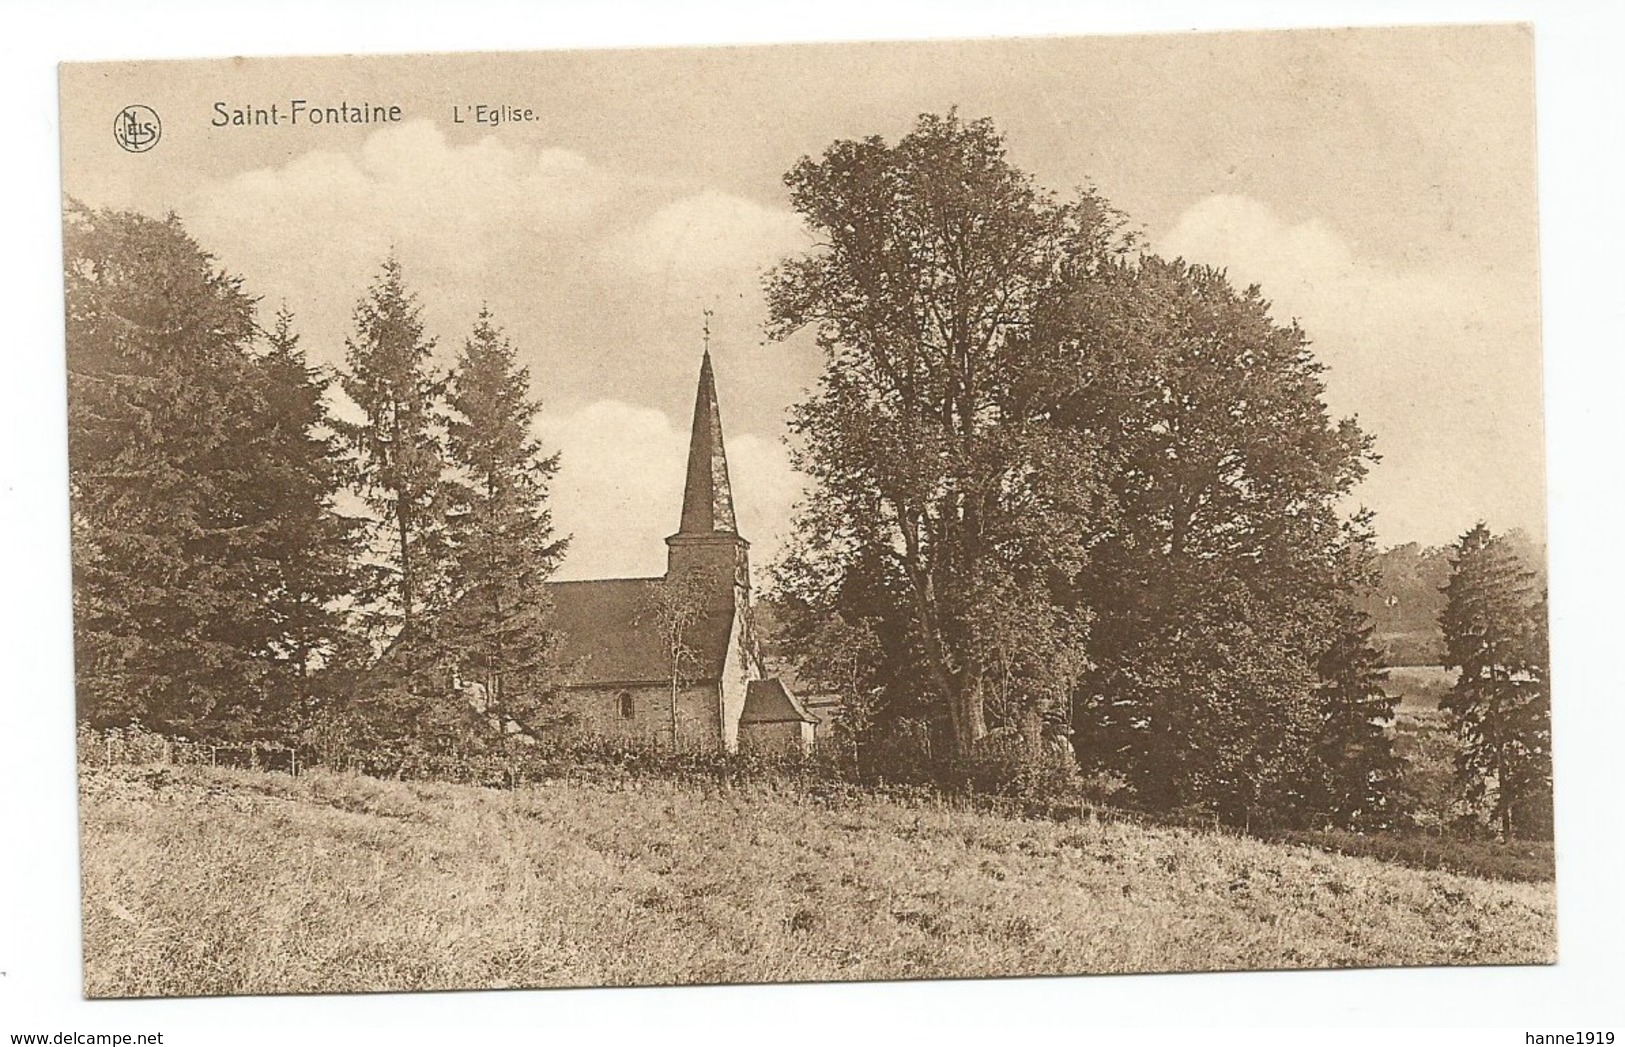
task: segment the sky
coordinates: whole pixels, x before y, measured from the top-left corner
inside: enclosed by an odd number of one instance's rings
[[[836,139],[876,134],[895,142],[923,111],[990,117],[1005,135],[1011,161],[1059,194],[1089,183],[1127,215],[1153,251],[1226,267],[1237,284],[1260,283],[1279,320],[1298,319],[1326,367],[1327,400],[1337,416],[1357,415],[1383,456],[1353,500],[1374,510],[1381,542],[1448,543],[1475,522],[1545,536],[1531,38],[1526,27],[1504,26],[546,53],[71,66],[63,67],[63,191],[90,204],[179,214],[192,234],[272,310],[286,303],[313,361],[338,365],[356,302],[389,252],[397,253],[447,367],[485,304],[520,349],[541,402],[540,437],[563,456],[552,499],[556,523],[573,541],[561,578],[661,573],[665,535],[674,532],[706,309],[741,530],[760,568],[781,549],[802,485],[783,442],[785,411],[816,378],[823,360],[806,336],[764,345],[762,272],[812,242],[789,206],[783,172]],[[292,99],[401,106],[402,121],[383,125],[288,125]],[[164,135],[149,152],[124,153],[111,135],[112,115],[136,101],[161,114]],[[212,126],[223,110],[280,107],[279,127]],[[474,104],[532,110],[533,120],[480,125],[468,116]]]

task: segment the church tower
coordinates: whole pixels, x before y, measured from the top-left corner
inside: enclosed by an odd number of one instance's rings
[[[742,591],[743,605],[748,606],[749,595],[748,542],[738,534],[726,458],[712,363],[708,349],[703,356],[695,404],[679,532],[665,539],[668,546],[668,582],[699,573],[706,578]]]
[[[665,585],[685,587],[697,605],[702,631],[727,630],[717,696],[717,715],[724,749],[736,751],[750,682],[760,676],[752,616],[747,542],[737,531],[712,364],[708,349],[703,356],[695,404],[679,532],[668,537],[668,568]]]

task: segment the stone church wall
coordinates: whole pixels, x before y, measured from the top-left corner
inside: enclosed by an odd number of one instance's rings
[[[625,687],[583,688],[565,691],[563,705],[575,723],[568,729],[574,734],[666,747],[671,745],[671,690],[669,685],[641,685]],[[680,746],[685,749],[715,748],[722,734],[719,723],[718,694],[715,685],[681,687],[678,694],[678,730]]]

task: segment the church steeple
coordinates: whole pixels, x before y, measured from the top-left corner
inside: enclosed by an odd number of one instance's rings
[[[684,536],[720,533],[734,535],[737,531],[712,364],[708,349],[703,356],[695,403],[679,534]]]
[[[723,679],[718,692],[717,719],[724,747],[732,752],[736,747],[748,680],[759,674],[759,659],[752,621],[748,542],[737,533],[712,363],[707,345],[702,361],[694,411],[684,493],[680,530],[667,538],[668,556],[665,583],[695,600],[701,629],[728,629],[729,640],[721,671]]]
[[[718,585],[730,591],[737,589],[740,599],[748,603],[749,577],[747,543],[738,533],[730,485],[712,363],[708,348],[703,355],[695,404],[679,532],[665,539],[668,545],[668,577],[674,578],[692,575],[695,571],[715,579]]]

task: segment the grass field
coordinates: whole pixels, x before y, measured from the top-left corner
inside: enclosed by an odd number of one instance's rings
[[[1225,835],[1088,820],[1059,823],[871,799],[829,805],[759,787],[729,792],[661,781],[598,785],[544,783],[509,792],[318,773],[300,777],[191,767],[120,767],[82,772],[85,993],[92,997],[894,978],[1382,965],[1548,963],[1556,958],[1552,885],[1484,881]]]

